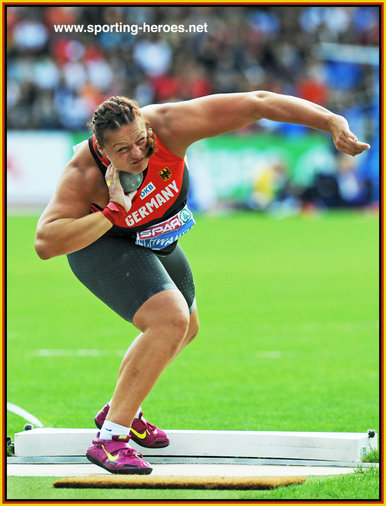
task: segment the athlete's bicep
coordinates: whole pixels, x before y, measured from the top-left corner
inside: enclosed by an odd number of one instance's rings
[[[167,131],[168,135],[186,147],[198,140],[203,138],[215,136],[237,130],[246,126],[260,119],[257,113],[256,100],[256,95],[253,93],[233,93],[229,94],[221,94],[208,96],[182,102],[161,105],[159,109],[159,114],[162,119],[163,130]]]

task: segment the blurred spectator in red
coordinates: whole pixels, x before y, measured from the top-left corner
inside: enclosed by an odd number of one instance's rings
[[[328,105],[329,91],[323,72],[323,66],[314,61],[308,62],[305,70],[304,77],[300,77],[297,83],[297,96],[302,98],[324,106]]]
[[[44,15],[43,19],[45,24],[49,30],[52,30],[53,25],[57,25],[62,24],[71,25],[77,23],[77,17],[78,19],[76,8],[69,6],[64,6],[57,5],[53,6],[47,6],[44,11]]]

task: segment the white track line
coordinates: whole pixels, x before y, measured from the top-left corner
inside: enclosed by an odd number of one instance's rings
[[[159,476],[163,475],[186,476],[298,476],[321,475],[335,475],[355,472],[355,468],[349,467],[345,468],[341,467],[314,467],[300,466],[252,465],[231,465],[223,464],[219,465],[209,464],[153,464],[153,470],[152,475]],[[106,475],[111,474],[96,465],[90,464],[7,464],[7,476],[51,476],[60,477],[73,476]]]
[[[30,355],[42,358],[69,357],[97,357],[114,356],[121,357],[125,354],[126,350],[90,349],[38,349],[32,351]],[[291,358],[295,354],[291,352],[284,352],[275,350],[259,351],[255,353],[256,358],[271,359]]]
[[[32,355],[35,356],[47,358],[58,357],[96,357],[113,356],[117,356],[122,357],[126,350],[111,350],[89,349],[40,349],[32,351]]]
[[[17,415],[23,418],[32,424],[42,429],[43,425],[34,415],[33,415],[27,411],[20,407],[12,403],[8,402],[7,403],[7,410],[12,412]]]

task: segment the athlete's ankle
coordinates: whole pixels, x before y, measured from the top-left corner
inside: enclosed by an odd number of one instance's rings
[[[130,427],[122,426],[124,425],[117,424],[108,420],[105,420],[100,431],[99,439],[112,439],[112,436],[117,435],[125,435],[125,436],[129,435],[130,431]]]
[[[140,406],[137,411],[135,415],[134,414],[134,418],[139,418],[139,416],[142,410],[142,407]],[[112,400],[112,398],[111,400],[107,402],[107,404],[110,408]]]

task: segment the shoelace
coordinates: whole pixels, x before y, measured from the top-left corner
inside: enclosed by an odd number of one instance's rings
[[[146,429],[150,429],[149,428],[152,430],[156,429],[156,426],[152,424],[145,419],[144,419],[142,415],[139,418],[140,421],[145,425]]]
[[[137,457],[141,459],[143,458],[143,454],[134,449],[134,448],[129,447],[127,448],[126,448],[118,450],[116,451],[122,451],[123,454],[128,457]],[[116,453],[115,451],[114,454]]]

